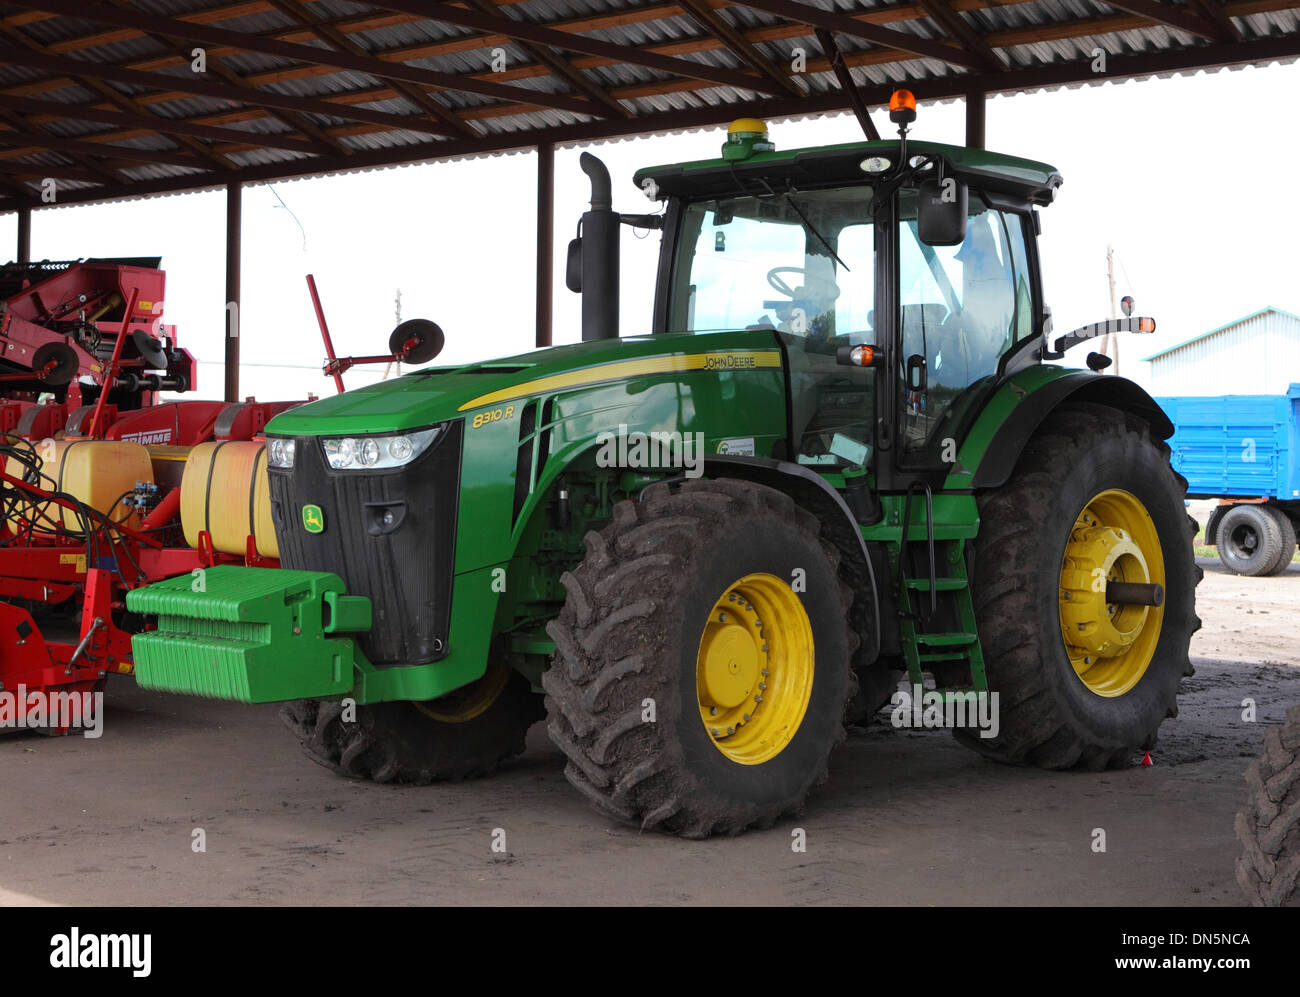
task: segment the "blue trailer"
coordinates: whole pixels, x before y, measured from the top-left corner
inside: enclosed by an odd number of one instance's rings
[[[1176,428],[1170,441],[1172,465],[1188,480],[1188,498],[1217,498],[1220,503],[1207,523],[1205,543],[1216,546],[1220,559],[1229,570],[1245,575],[1268,575],[1283,572],[1295,554],[1300,513],[1300,384],[1292,384],[1286,395],[1181,396],[1156,398]]]

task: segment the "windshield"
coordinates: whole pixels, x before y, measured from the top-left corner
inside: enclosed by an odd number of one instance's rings
[[[874,239],[869,210],[871,191],[867,186],[818,191],[734,197],[694,203],[684,208],[669,303],[669,332],[699,332],[767,328],[810,338],[849,337],[839,342],[870,342],[874,286]]]

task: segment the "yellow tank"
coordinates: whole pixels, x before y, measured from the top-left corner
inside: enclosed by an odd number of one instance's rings
[[[211,536],[214,550],[239,556],[245,553],[247,536],[254,535],[257,552],[264,557],[278,558],[278,550],[271,516],[265,445],[251,441],[206,442],[193,448],[187,459],[181,485],[181,520],[186,542],[192,547],[198,547],[200,532],[206,530]]]
[[[63,491],[101,513],[110,514],[113,521],[132,527],[140,525],[136,510],[118,501],[127,493],[133,491],[138,482],[154,482],[151,459],[145,447],[133,442],[71,439],[42,441],[32,444],[36,454],[41,460],[40,479],[34,483],[48,491]],[[48,531],[56,520],[67,529],[80,531],[83,527],[74,511],[52,504],[46,512],[47,521],[35,527],[39,532],[43,524]],[[21,478],[28,469],[13,458],[8,458],[5,470],[9,475]],[[18,525],[11,519],[11,528]]]

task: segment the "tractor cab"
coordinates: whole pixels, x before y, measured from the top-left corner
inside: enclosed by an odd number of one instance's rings
[[[883,486],[939,475],[951,465],[959,442],[1001,377],[1041,359],[1043,334],[1050,327],[1035,254],[1036,209],[1051,202],[1062,178],[1046,164],[969,149],[906,139],[906,126],[916,114],[909,94],[891,112],[903,128],[899,139],[784,152],[776,151],[760,121],[734,125],[718,161],[642,170],[634,179],[640,189],[667,203],[654,330],[659,333],[698,333],[726,329],[771,330],[784,344],[790,367],[792,461],[830,470],[851,465],[870,466]]]

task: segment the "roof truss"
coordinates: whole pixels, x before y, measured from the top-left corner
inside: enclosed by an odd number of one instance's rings
[[[1017,26],[989,31],[989,19],[1003,0],[911,0],[859,10],[811,0],[652,0],[544,22],[524,0],[376,0],[364,11],[338,17],[313,0],[188,0],[189,10],[163,17],[133,0],[12,0],[0,18],[0,67],[22,70],[0,79],[0,211],[39,197],[41,179],[51,175],[84,185],[60,194],[62,204],[426,160],[718,123],[743,115],[781,116],[852,108],[863,119],[868,105],[886,102],[892,86],[870,83],[879,66],[926,99],[1022,89],[1300,56],[1300,34],[1284,29],[1259,37],[1243,18],[1300,7],[1300,0],[1105,0],[1115,13],[1071,20],[1027,19]],[[1146,52],[1112,48],[1104,74],[1094,73],[1089,59],[1027,63],[1023,46],[1152,31]],[[190,71],[192,48],[205,48],[207,73]],[[142,165],[169,174],[164,179],[135,180]],[[807,56],[801,72],[793,70],[790,55],[801,48]],[[510,51],[506,66],[495,65],[495,51]]]

